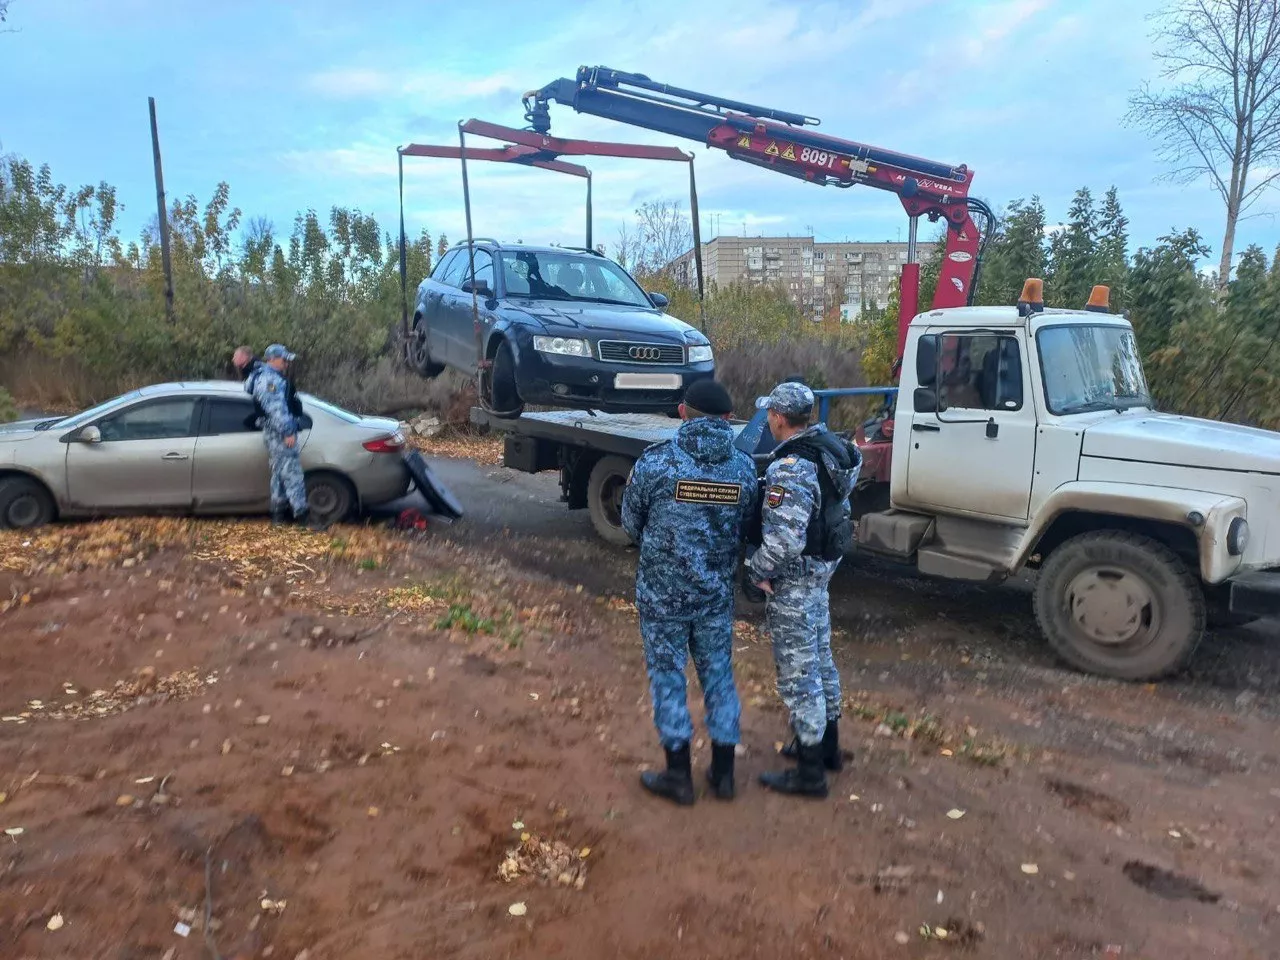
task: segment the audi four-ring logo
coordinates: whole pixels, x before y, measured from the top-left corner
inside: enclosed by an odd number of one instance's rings
[[[660,359],[661,355],[660,348],[656,347],[633,346],[629,348],[629,356],[635,360],[640,360],[655,361]]]

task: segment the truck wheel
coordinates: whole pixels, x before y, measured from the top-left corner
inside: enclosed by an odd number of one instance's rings
[[[606,456],[598,461],[593,467],[588,479],[588,509],[594,527],[599,536],[608,543],[618,546],[627,546],[632,542],[621,523],[622,499],[626,484],[634,462],[621,456]]]
[[[1202,587],[1180,558],[1158,541],[1136,534],[1114,531],[1083,534],[1067,541],[1051,553],[1040,572],[1035,588],[1034,605],[1037,619],[1051,646],[1065,661],[1084,671],[1125,680],[1147,680],[1173,673],[1186,663],[1204,633],[1206,610]]]
[[[0,529],[28,529],[51,523],[56,515],[56,505],[46,489],[37,481],[21,476],[0,479]]]

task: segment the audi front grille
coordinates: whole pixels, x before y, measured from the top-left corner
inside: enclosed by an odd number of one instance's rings
[[[611,341],[598,341],[599,358],[606,362],[642,364],[661,364],[678,365],[685,363],[685,352],[683,347],[676,345]]]

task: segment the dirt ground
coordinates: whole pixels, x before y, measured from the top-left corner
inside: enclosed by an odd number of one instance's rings
[[[1280,787],[1275,732],[1280,700],[1280,656],[1274,634],[1258,627],[1210,637],[1187,675],[1156,687],[1110,683],[1063,670],[1039,643],[1025,590],[957,588],[854,562],[841,572],[834,591],[837,657],[847,690],[845,741],[853,756],[824,803],[768,795],[755,783],[785,731],[758,609],[742,604],[736,660],[745,713],[738,800],[721,804],[701,790],[709,744],[695,743],[701,798],[692,809],[675,808],[641,793],[637,772],[660,762],[629,588],[635,554],[595,543],[577,513],[538,525],[558,504],[494,468],[457,461],[446,468],[463,503],[501,485],[515,506],[411,535],[351,526],[322,534],[271,530],[264,522],[118,521],[0,537],[0,958],[12,958],[692,958],[750,957],[1259,958],[1280,956]]]

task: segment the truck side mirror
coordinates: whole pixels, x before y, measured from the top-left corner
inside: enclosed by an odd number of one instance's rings
[[[938,335],[922,335],[917,342],[916,369],[916,379],[919,386],[932,386],[936,381],[938,356]]]
[[[938,399],[934,389],[927,387],[917,387],[913,394],[913,410],[918,413],[933,413],[938,412]]]
[[[664,309],[669,306],[669,298],[663,294],[655,292],[649,292],[648,296],[654,307],[658,309]]]

